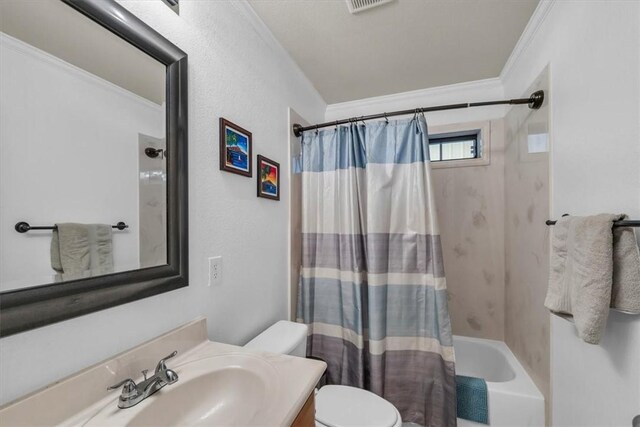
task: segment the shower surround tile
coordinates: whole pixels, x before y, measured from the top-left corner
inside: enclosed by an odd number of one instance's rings
[[[504,168],[503,150],[504,129],[502,120],[493,120],[490,124],[490,164],[477,166],[442,168],[432,168],[433,181],[445,266],[449,299],[449,310],[454,334],[459,335],[500,340],[504,339]],[[471,124],[431,127],[429,132],[435,134],[470,128]],[[484,123],[478,123],[471,127],[482,128]]]
[[[165,149],[165,140],[146,135],[140,134],[138,151],[139,161],[139,227],[140,245],[139,249],[140,263],[140,268],[151,267],[166,264],[167,260],[166,231],[167,227],[166,210],[166,161],[163,154],[153,159],[149,157],[144,153],[145,148]]]
[[[505,341],[525,368],[545,397],[547,419],[549,423],[550,379],[550,351],[549,314],[544,306],[549,268],[549,242],[550,228],[544,224],[549,217],[549,109],[547,100],[538,111],[525,108],[512,108],[505,119],[506,136],[505,141],[505,254]],[[546,69],[526,93],[543,88],[548,101],[549,97],[548,73]]]

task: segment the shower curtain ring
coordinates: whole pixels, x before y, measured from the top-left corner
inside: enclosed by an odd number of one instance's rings
[[[320,134],[319,133],[318,125],[316,123],[315,130],[316,135]]]
[[[335,130],[337,131],[339,127],[338,120],[336,120],[335,123]]]
[[[384,112],[385,123],[388,124],[389,124],[389,120],[388,119],[387,114],[388,113]]]

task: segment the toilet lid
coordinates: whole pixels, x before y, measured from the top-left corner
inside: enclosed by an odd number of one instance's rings
[[[321,388],[316,395],[316,420],[327,426],[336,427],[361,426],[376,427],[393,427],[397,421],[398,415],[394,406],[384,399],[368,391],[352,387],[336,385],[328,385]]]

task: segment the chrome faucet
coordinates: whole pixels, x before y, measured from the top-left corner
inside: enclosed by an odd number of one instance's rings
[[[178,379],[177,373],[166,366],[166,360],[167,360],[177,355],[177,351],[175,351],[157,363],[153,377],[147,379],[147,374],[148,370],[143,370],[142,372],[144,379],[141,383],[137,384],[130,378],[124,380],[117,384],[108,387],[107,390],[113,390],[122,387],[122,391],[118,403],[118,407],[122,409],[129,408],[144,400],[166,385],[175,383]]]

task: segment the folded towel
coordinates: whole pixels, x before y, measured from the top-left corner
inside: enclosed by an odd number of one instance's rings
[[[558,220],[554,227],[548,292],[545,301],[545,306],[555,314],[565,317],[573,317],[579,336],[586,342],[595,344],[599,342],[605,326],[610,306],[621,308],[625,307],[631,312],[640,305],[640,262],[637,245],[633,231],[623,230],[612,231],[612,222],[627,217],[623,215],[601,214],[596,216],[582,217],[564,217]]]
[[[487,386],[485,380],[480,378],[456,375],[457,417],[463,419],[485,424],[489,424],[488,395]]]
[[[86,224],[62,223],[57,225],[53,231],[50,251],[52,268],[61,274],[59,279],[68,280],[95,275],[106,274],[113,272],[112,229],[110,225],[96,224]]]
[[[640,250],[638,246],[634,228],[630,227],[617,227],[613,229],[613,277],[611,307],[632,314],[640,314]],[[625,215],[622,219],[627,219]]]

